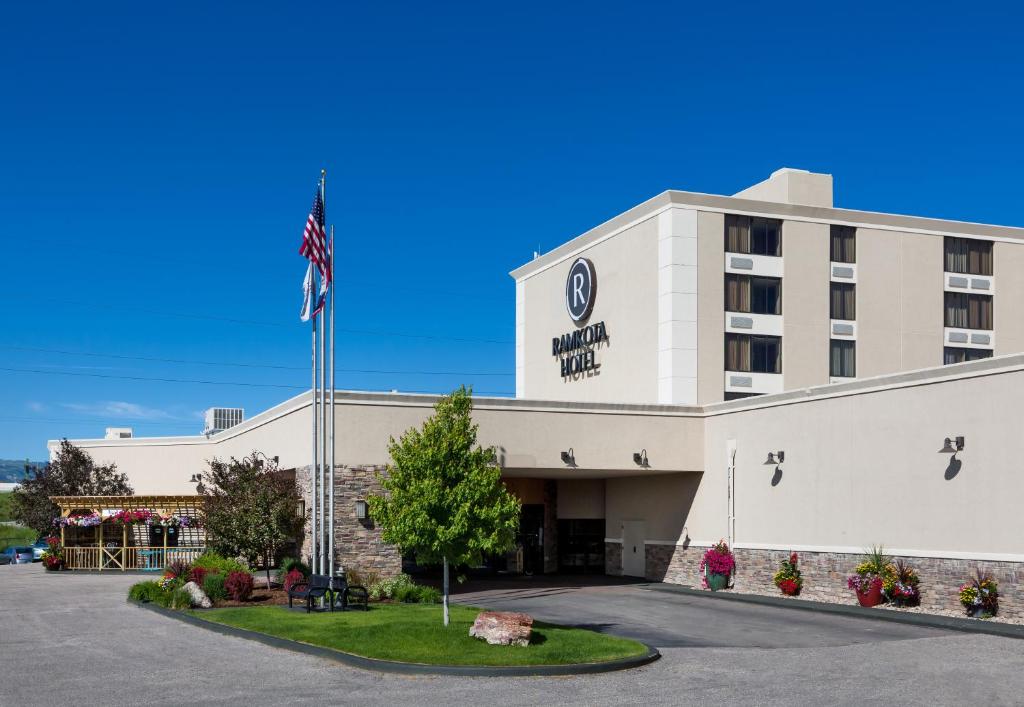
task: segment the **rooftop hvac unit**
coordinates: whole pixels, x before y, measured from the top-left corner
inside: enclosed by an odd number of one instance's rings
[[[105,431],[105,439],[111,440],[112,439],[127,439],[133,437],[133,428],[124,428],[108,427]]]
[[[205,415],[205,426],[203,434],[209,436],[223,431],[239,424],[244,420],[244,409],[240,408],[222,408],[214,407],[206,410]]]

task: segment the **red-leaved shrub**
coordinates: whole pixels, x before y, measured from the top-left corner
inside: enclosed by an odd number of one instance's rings
[[[203,567],[192,567],[189,577],[190,581],[195,582],[200,587],[202,587],[209,570]]]
[[[253,590],[253,579],[252,575],[246,572],[238,571],[233,571],[228,574],[225,583],[225,588],[229,596],[236,601],[245,601],[251,597]]]
[[[285,591],[289,591],[296,583],[304,582],[305,578],[301,571],[297,569],[292,569],[286,575],[283,583]]]

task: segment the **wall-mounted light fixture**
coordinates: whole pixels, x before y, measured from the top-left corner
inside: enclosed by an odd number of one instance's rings
[[[567,465],[575,465],[574,451],[571,447],[566,451],[562,451],[560,455],[562,462]]]
[[[279,460],[279,456],[268,457],[263,453],[256,450],[253,454],[254,462],[256,467],[262,469],[265,460],[268,461],[272,461],[274,466],[277,467]]]
[[[197,483],[201,483],[202,477],[202,473],[197,473],[199,474],[193,474],[190,479],[189,483],[195,484]]]
[[[777,466],[783,463],[785,455],[784,451],[780,451],[774,452],[769,452],[766,460],[763,465]]]
[[[965,445],[965,436],[956,436],[952,438],[948,437],[945,437],[943,446],[938,453],[949,454],[955,454],[963,450]]]
[[[634,463],[640,466],[645,467],[649,466],[648,459],[646,449],[643,449],[639,452],[633,452],[633,459]]]
[[[364,500],[357,500],[355,503],[355,508],[356,518],[359,520],[366,520],[368,517],[368,503]]]

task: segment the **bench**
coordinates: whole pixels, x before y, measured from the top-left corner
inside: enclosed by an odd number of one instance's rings
[[[346,578],[343,574],[331,578],[330,590],[332,594],[332,601],[331,605],[333,610],[339,596],[341,601],[341,610],[346,610],[351,606],[361,606],[362,610],[368,610],[368,592],[365,587],[358,585],[349,585]]]
[[[297,582],[288,589],[288,604],[291,609],[293,605],[293,599],[301,599],[305,600],[307,614],[312,610],[314,600],[324,598],[327,593],[331,591],[331,578],[325,575],[312,574],[307,582]]]

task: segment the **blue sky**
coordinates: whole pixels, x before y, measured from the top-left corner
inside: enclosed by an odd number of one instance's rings
[[[0,458],[44,457],[47,438],[101,436],[106,425],[131,425],[140,434],[196,434],[208,405],[243,406],[251,415],[301,390],[308,378],[308,330],[297,321],[304,262],[296,251],[319,169],[328,168],[328,221],[338,229],[339,387],[444,392],[464,382],[483,393],[513,393],[514,286],[507,271],[666,188],[731,194],[785,165],[835,174],[837,206],[1020,225],[1021,91],[1020,16],[976,7],[889,3],[843,10],[819,4],[728,4],[694,9],[687,4],[407,3],[84,4],[7,5],[0,22],[0,412]]]

